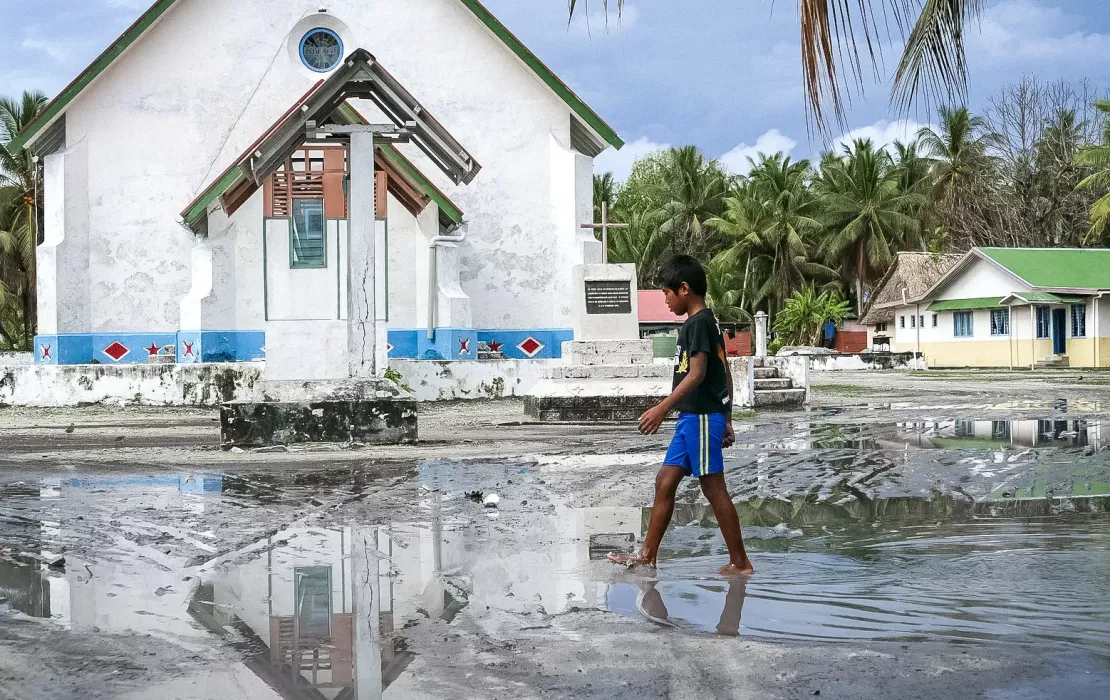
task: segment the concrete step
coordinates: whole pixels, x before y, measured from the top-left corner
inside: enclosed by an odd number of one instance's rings
[[[800,406],[804,404],[806,395],[806,389],[778,389],[774,390],[755,390],[753,397],[753,401],[754,407],[781,407]]]
[[[1038,368],[1065,368],[1070,366],[1070,362],[1067,356],[1057,355],[1037,361],[1035,365]]]
[[[759,378],[758,375],[754,382],[756,390],[771,390],[788,389],[792,388],[792,381],[788,378]]]
[[[774,367],[764,367],[756,366],[754,369],[754,375],[757,380],[762,379],[778,378],[778,370]]]

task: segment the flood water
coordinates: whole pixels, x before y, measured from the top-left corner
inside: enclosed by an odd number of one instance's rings
[[[238,652],[252,673],[268,687],[308,686],[324,697],[378,698],[422,652],[406,638],[406,626],[428,619],[452,620],[464,611],[478,621],[510,619],[525,630],[551,628],[555,615],[591,609],[643,620],[680,634],[740,636],[766,640],[930,642],[1007,646],[1050,644],[1110,659],[1110,498],[1096,481],[1059,496],[997,489],[976,500],[958,494],[872,498],[857,490],[743,501],[738,507],[757,574],[749,580],[727,580],[715,574],[727,556],[709,508],[692,502],[678,505],[656,574],[624,570],[605,561],[607,552],[630,548],[644,536],[650,514],[646,508],[578,508],[557,500],[538,508],[506,498],[495,512],[465,497],[466,488],[448,483],[458,464],[436,463],[419,468],[420,497],[397,519],[370,526],[344,516],[344,506],[365,487],[348,473],[274,486],[260,474],[84,475],[5,486],[0,503],[0,607],[79,631],[149,634],[181,644],[217,638]],[[247,524],[252,513],[279,503],[316,501],[333,514],[323,526]],[[1099,423],[1072,421],[1052,428],[1046,447],[1064,453],[1101,439]],[[894,425],[895,434],[929,431],[928,440],[944,440],[948,425]],[[1007,423],[1009,442],[1048,432],[1037,420],[1030,427]],[[893,440],[890,426],[877,425],[865,441]],[[248,542],[229,551],[220,545],[230,530]],[[493,468],[512,477],[529,470],[507,463]],[[819,425],[806,440],[829,440],[828,429]]]

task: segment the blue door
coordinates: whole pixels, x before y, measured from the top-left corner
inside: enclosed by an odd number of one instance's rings
[[[1053,325],[1052,323],[1053,343],[1053,354],[1062,355],[1066,353],[1066,332],[1067,316],[1066,309],[1060,308],[1056,308],[1052,310]]]

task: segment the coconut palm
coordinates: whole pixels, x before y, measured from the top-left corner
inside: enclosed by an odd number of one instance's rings
[[[593,175],[593,222],[599,222],[601,218],[602,205],[607,203],[611,217],[613,208],[616,201],[617,191],[616,183],[611,172],[605,172],[603,175]]]
[[[1102,117],[1101,143],[1097,145],[1089,145],[1080,149],[1076,157],[1077,165],[1095,169],[1078,184],[1079,188],[1094,190],[1104,194],[1093,203],[1090,209],[1090,228],[1084,243],[1091,244],[1100,240],[1105,236],[1110,218],[1110,99],[1099,99],[1095,104],[1097,110]]]
[[[902,191],[898,170],[885,150],[876,150],[870,139],[857,139],[852,145],[844,147],[843,157],[827,163],[815,185],[828,235],[822,241],[818,252],[832,264],[839,264],[847,279],[855,285],[858,312],[862,315],[864,299],[863,288],[879,281],[891,264],[895,251],[901,248],[904,240],[917,238],[921,232],[919,222],[912,214],[925,200],[920,193]]]
[[[725,250],[718,254],[705,265],[707,284],[706,304],[721,322],[750,323],[752,318],[748,311],[742,306],[746,284],[746,279],[741,273],[732,250]]]
[[[632,263],[636,265],[639,288],[644,289],[656,288],[658,271],[669,250],[669,240],[662,234],[651,212],[634,212],[624,217],[630,226],[611,230],[608,239],[608,259],[610,263]]]
[[[863,88],[863,77],[868,68],[860,55],[865,53],[877,73],[876,49],[895,34],[900,38],[909,30],[894,78],[891,100],[902,107],[909,106],[918,96],[960,98],[965,95],[967,66],[964,45],[966,30],[979,15],[983,0],[921,0],[918,4],[901,0],[799,0],[802,76],[810,111],[819,129],[826,125],[826,108],[830,107],[837,121],[843,122],[844,101],[841,90],[847,87]],[[619,16],[626,0],[593,0],[595,5],[600,1],[607,13],[612,3]],[[572,17],[578,6],[588,7],[589,0],[569,0],[569,12]]]
[[[770,300],[772,313],[780,309],[789,295],[812,280],[828,281],[837,278],[836,272],[812,260],[810,254],[812,243],[823,228],[818,219],[818,203],[808,186],[810,166],[807,160],[795,162],[779,153],[772,156],[762,156],[749,175],[749,187],[765,211],[759,229],[753,232],[751,242],[759,252],[753,260],[753,266],[764,281],[755,295],[757,301]]]
[[[12,136],[20,132],[47,104],[46,96],[38,92],[25,92],[20,100],[0,97],[0,326],[9,343],[20,342],[23,347],[30,347],[35,327],[35,248],[41,236],[39,224],[42,183],[38,168],[27,151],[9,152],[6,147]],[[18,332],[12,330],[15,325],[21,326]]]
[[[675,253],[687,254],[704,259],[712,248],[712,230],[704,226],[706,222],[722,213],[729,186],[729,178],[716,161],[707,159],[694,145],[666,150],[662,163],[661,180],[656,198],[662,205],[653,215],[659,222],[660,232],[670,239]]]

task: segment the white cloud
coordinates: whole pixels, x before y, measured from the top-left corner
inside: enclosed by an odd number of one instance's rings
[[[70,54],[65,42],[55,42],[28,37],[23,40],[22,44],[22,48],[44,53],[57,62],[64,62],[69,58]]]
[[[870,139],[877,148],[892,148],[894,141],[901,141],[907,143],[915,139],[919,130],[930,125],[922,123],[909,119],[890,121],[883,119],[872,124],[854,129],[844,134],[833,142],[833,147],[837,153],[841,153],[844,145],[850,145],[855,139]]]
[[[669,148],[670,144],[654,142],[644,136],[637,140],[626,144],[618,151],[614,149],[608,149],[594,159],[594,173],[601,174],[611,171],[616,181],[621,182],[627,179],[636,160],[652,153]]]
[[[759,154],[772,155],[781,151],[788,157],[797,145],[796,141],[782,133],[777,128],[773,128],[758,137],[753,145],[741,143],[720,157],[718,161],[728,170],[734,174],[741,175],[747,175],[751,168],[751,164],[748,159],[758,160]]]
[[[969,34],[968,41],[973,70],[975,58],[998,67],[1031,64],[1057,63],[1072,66],[1085,65],[1091,70],[1096,66],[1105,66],[1110,52],[1110,34],[1087,31],[1083,27],[1087,22],[1083,17],[1069,13],[1063,7],[1046,5],[1030,0],[1006,0],[986,9],[983,13],[980,30]]]

